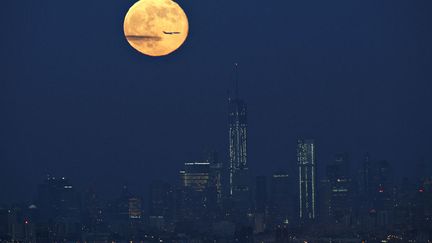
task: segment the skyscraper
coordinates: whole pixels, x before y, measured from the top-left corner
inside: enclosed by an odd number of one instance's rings
[[[266,176],[257,176],[255,182],[255,198],[254,231],[256,233],[260,233],[265,231],[266,227],[268,199],[267,178]]]
[[[268,191],[267,186],[267,180],[266,176],[258,176],[256,177],[255,196],[255,213],[265,213],[267,208]]]
[[[79,199],[78,194],[73,187],[65,177],[58,178],[51,176],[47,176],[44,182],[38,186],[37,204],[43,216],[42,220],[48,222],[61,216],[79,215]]]
[[[204,217],[216,208],[217,202],[217,190],[212,184],[213,181],[211,171],[211,166],[209,162],[205,161],[206,162],[189,162],[184,164],[184,170],[180,171],[180,175],[181,185],[178,198],[179,206],[178,204],[180,217],[184,219],[195,220]]]
[[[128,199],[128,207],[129,219],[141,219],[142,213],[142,208],[141,199],[137,197],[132,197]]]
[[[218,205],[220,205],[222,199],[223,183],[223,164],[219,161],[217,152],[213,152],[215,151],[209,153],[206,160],[210,165],[209,175],[210,179],[208,187],[214,189],[216,193],[216,200]]]
[[[57,178],[59,177],[48,176],[43,183],[39,185],[36,202],[41,216],[39,219],[41,223],[47,226],[44,230],[55,226],[55,230],[49,233],[47,232],[49,238],[50,238],[49,242],[59,241],[66,238],[71,239],[75,239],[79,238],[81,227],[78,226],[80,221],[80,202],[78,193],[65,177]]]
[[[149,192],[149,212],[150,216],[154,216],[172,219],[174,215],[174,191],[171,185],[165,182],[156,180],[150,184]]]
[[[349,224],[352,210],[352,203],[351,198],[352,194],[350,170],[350,167],[348,155],[344,153],[336,155],[334,160],[327,165],[326,170],[326,175],[328,180],[330,184],[330,190],[329,215],[335,222]]]
[[[181,183],[182,187],[188,188],[197,191],[202,192],[208,187],[210,179],[210,163],[206,162],[189,162],[184,164],[184,170],[180,171],[180,175]]]
[[[287,171],[278,171],[273,174],[271,178],[270,191],[270,206],[269,210],[272,222],[274,226],[284,224],[292,224],[294,220],[293,209],[296,205],[296,201],[292,200],[294,195],[292,194],[291,179]]]
[[[162,181],[156,180],[151,183],[149,190],[149,222],[151,226],[161,229],[172,223],[175,218],[175,214],[176,210],[175,206],[175,192],[172,186],[167,183]]]
[[[249,191],[248,180],[247,148],[247,106],[245,102],[239,98],[237,71],[237,64],[235,64],[235,72],[236,76],[235,81],[235,90],[234,97],[229,96],[228,100],[229,112],[228,116],[229,120],[229,155],[230,163],[229,174],[230,194],[235,198],[237,193],[241,195]]]
[[[310,221],[315,219],[316,215],[316,163],[315,148],[315,144],[314,140],[307,140],[299,139],[297,146],[297,158],[299,169],[299,217],[302,222]]]

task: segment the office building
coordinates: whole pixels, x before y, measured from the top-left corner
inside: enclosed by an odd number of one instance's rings
[[[326,170],[326,176],[329,182],[330,186],[330,190],[329,215],[336,223],[350,224],[351,219],[352,207],[352,182],[350,172],[350,168],[349,159],[347,154],[337,154],[334,160],[327,165]]]
[[[279,171],[272,174],[271,178],[270,191],[270,206],[269,210],[273,225],[277,225],[290,224],[294,223],[295,219],[294,214],[294,208],[296,208],[296,201],[294,196],[291,178],[286,171]]]
[[[307,140],[299,139],[297,145],[297,157],[299,172],[299,218],[303,223],[309,221],[314,220],[316,216],[316,151],[315,144],[314,140]]]
[[[247,126],[248,128],[247,119],[247,105],[239,96],[237,70],[237,64],[235,64],[235,72],[236,76],[235,81],[235,89],[234,96],[229,95],[228,102],[229,138],[229,158],[230,162],[229,173],[230,194],[235,198],[241,199],[245,197],[245,194],[249,194],[249,176],[247,158]]]

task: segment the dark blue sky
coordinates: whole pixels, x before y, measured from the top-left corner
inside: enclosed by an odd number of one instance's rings
[[[76,184],[82,187],[94,186],[103,193],[120,191],[120,185],[127,182],[137,193],[143,193],[150,179],[163,178],[173,181],[182,162],[200,158],[204,149],[217,149],[225,158],[227,143],[227,91],[232,80],[232,64],[239,61],[241,94],[249,105],[249,157],[251,170],[269,173],[278,168],[286,168],[295,163],[295,141],[298,136],[314,137],[317,141],[319,164],[323,165],[337,152],[350,152],[356,162],[368,150],[375,159],[388,159],[403,171],[422,159],[431,163],[432,111],[432,2],[428,0],[408,1],[330,1],[178,0],[189,18],[190,34],[184,46],[170,56],[159,58],[146,57],[133,50],[124,38],[122,27],[124,16],[134,1],[124,0],[61,1],[57,0],[5,0],[0,9],[0,174],[0,201],[29,199],[45,173],[68,176]]]

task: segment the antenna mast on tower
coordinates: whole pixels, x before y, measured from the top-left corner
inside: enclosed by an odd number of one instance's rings
[[[236,63],[238,62],[234,63],[234,73],[235,77],[233,78],[235,78],[234,83],[235,81],[235,98],[238,99],[239,97],[239,88],[238,81],[239,83],[238,76],[238,63]]]

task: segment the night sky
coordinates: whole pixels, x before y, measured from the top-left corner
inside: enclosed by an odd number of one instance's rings
[[[389,159],[400,173],[411,173],[411,167],[420,161],[431,163],[432,138],[432,1],[334,1],[178,0],[190,20],[190,34],[184,45],[172,55],[158,58],[143,56],[129,46],[123,35],[123,18],[134,0],[77,0],[73,1],[45,0],[5,0],[0,8],[0,192],[0,203],[31,199],[39,183],[49,174],[69,177],[74,185],[84,188],[92,187],[106,195],[119,195],[122,184],[128,184],[134,192],[144,195],[150,180],[159,178],[174,182],[183,162],[202,158],[205,150],[217,150],[223,159],[227,161],[227,90],[233,86],[233,62],[239,62],[240,94],[249,105],[249,165],[255,174],[269,174],[276,169],[292,167],[296,163],[295,146],[297,137],[316,138],[318,161],[322,168],[337,152],[350,152],[353,162],[357,163],[367,151],[375,159]]]

